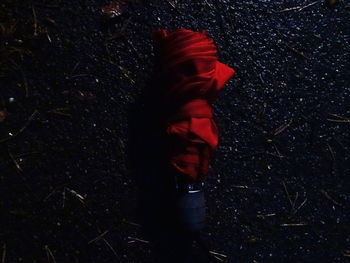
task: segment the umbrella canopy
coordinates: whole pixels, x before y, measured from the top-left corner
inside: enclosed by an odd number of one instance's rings
[[[235,73],[235,71],[217,60],[217,49],[212,39],[208,37],[205,31],[197,32],[184,29],[178,29],[171,32],[160,30],[155,33],[155,49],[157,61],[157,71],[162,103],[162,107],[166,113],[167,132],[170,148],[169,164],[178,172],[194,182],[202,181],[207,177],[210,156],[218,143],[218,132],[214,120],[211,106],[221,88]]]

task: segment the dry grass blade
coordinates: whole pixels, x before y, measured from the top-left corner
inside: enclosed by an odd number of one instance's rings
[[[327,119],[328,121],[333,122],[346,123],[350,123],[350,120],[339,120],[331,119]]]
[[[170,5],[175,9],[177,7],[178,1],[176,0],[166,0],[169,4]]]
[[[276,214],[275,213],[271,213],[269,214],[261,215],[257,215],[257,218],[264,219],[266,218],[264,217],[269,217],[276,216]]]
[[[212,4],[208,2],[208,0],[203,1],[205,2],[208,7],[213,8],[213,5]]]
[[[298,210],[299,210],[306,204],[307,200],[307,198],[305,198],[305,200],[300,204],[298,208],[295,209],[293,213],[296,214]]]
[[[343,205],[332,198],[328,193],[329,192],[327,192],[323,189],[320,190],[320,191],[325,197],[336,205],[340,206],[344,206]]]
[[[225,258],[227,258],[227,255],[213,251],[209,251],[210,254]]]
[[[284,42],[285,46],[296,54],[301,56],[302,57],[306,59],[311,59],[306,55],[303,53],[305,52],[302,52],[289,45],[289,44]]]
[[[293,120],[290,120],[289,122],[282,125],[275,130],[274,135],[275,136],[283,132],[284,131],[292,124]]]
[[[293,207],[293,203],[291,199],[290,195],[287,189],[285,182],[283,180],[282,184],[283,182],[284,189],[286,193],[288,200],[291,206],[292,207]]]
[[[105,230],[103,233],[93,239],[88,242],[88,244],[90,244],[98,241],[104,237],[105,235],[109,233],[109,230]]]
[[[1,263],[5,263],[6,259],[6,254],[7,248],[5,242],[2,247],[2,252]]]
[[[316,4],[320,2],[321,1],[315,1],[307,5],[303,6],[298,9],[298,13],[299,12],[303,10]]]
[[[8,153],[16,168],[19,172],[23,172],[22,168],[21,167],[16,159],[12,153],[8,152]]]
[[[34,26],[34,36],[37,36],[38,34],[38,29],[37,31],[38,27],[37,20],[36,12],[33,6],[32,7],[33,19],[34,23],[33,28]]]
[[[80,194],[73,190],[66,187],[65,190],[66,190],[71,194],[77,198],[81,203],[85,204],[85,198]]]
[[[280,13],[292,11],[297,10],[295,11],[299,12],[318,3],[321,1],[315,1],[313,2],[303,6],[297,6],[283,9],[283,10],[278,11],[278,13]]]
[[[285,157],[285,156],[282,155],[277,147],[275,143],[273,143],[273,146],[277,154],[276,155],[277,157],[281,159]]]
[[[120,260],[119,256],[115,250],[108,241],[104,238],[102,239],[105,243],[110,249],[113,253],[119,260],[120,262]]]
[[[131,73],[126,69],[123,67],[118,65],[118,67],[121,71],[124,76],[132,83],[130,84],[135,84],[135,80],[131,77]]]
[[[224,262],[224,260],[219,257],[215,255],[212,255],[213,257],[219,261]]]
[[[81,101],[92,102],[96,102],[96,96],[92,93],[88,91],[74,90],[66,90],[61,93],[64,95],[66,95]],[[81,75],[77,75],[72,77],[72,78],[76,77],[87,76],[89,75],[82,74]]]
[[[350,123],[350,118],[345,117],[343,116],[339,116],[341,115],[329,113],[329,115],[332,115],[330,116],[337,118],[335,119],[327,119],[327,121],[334,122]]]
[[[231,187],[243,189],[249,189],[250,187],[246,185],[232,185]]]
[[[45,249],[48,261],[48,263],[53,262],[51,263],[56,263],[55,257],[54,256],[52,252],[48,246],[49,245],[45,245],[44,248]]]
[[[59,108],[53,109],[48,111],[48,113],[53,113],[58,115],[67,116],[65,117],[69,117],[73,116],[69,113],[69,108],[67,107],[62,107],[64,108]]]
[[[333,163],[334,161],[335,163],[335,155],[336,155],[329,143],[325,143],[327,144],[327,147],[331,155]]]
[[[125,223],[133,226],[140,227],[141,227],[141,225],[134,222],[129,221],[125,219],[123,219],[123,223]]]
[[[279,226],[286,227],[295,227],[306,226],[309,224],[305,223],[284,223],[286,224],[282,224]]]
[[[52,195],[56,193],[56,190],[54,190],[48,194],[43,200],[43,202],[46,202]]]
[[[132,241],[136,242],[134,241],[136,241],[147,244],[151,243],[149,241],[138,238],[132,237],[129,236],[128,238],[130,241],[129,240],[129,244],[131,240]]]

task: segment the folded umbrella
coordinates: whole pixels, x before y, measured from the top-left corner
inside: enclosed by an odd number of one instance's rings
[[[161,81],[160,88],[162,102],[168,110],[167,123],[167,133],[171,142],[170,156],[169,160],[172,167],[181,174],[185,176],[191,181],[200,181],[205,179],[208,173],[209,159],[210,155],[216,147],[218,143],[218,134],[216,125],[213,119],[211,104],[217,96],[217,94],[223,86],[235,73],[233,69],[221,63],[217,59],[217,49],[212,39],[207,36],[205,31],[195,32],[184,29],[178,29],[170,33],[165,30],[160,30],[155,33],[155,46],[157,58],[158,79]]]
[[[218,143],[218,132],[213,117],[211,105],[216,98],[218,93],[223,86],[235,73],[233,69],[218,61],[217,56],[217,49],[212,39],[208,37],[205,31],[195,32],[184,29],[178,29],[171,32],[160,30],[154,34],[155,45],[157,74],[156,78],[159,88],[158,92],[160,107],[165,117],[166,128],[169,144],[169,166],[174,170],[180,181],[184,181],[191,186],[186,193],[196,193],[202,191],[193,191],[193,185],[204,181],[208,174],[209,160]],[[193,221],[196,216],[203,217],[203,209],[198,209],[198,205],[203,206],[205,201],[202,192],[201,195],[183,195],[179,200],[180,206],[187,211],[183,213],[184,221]]]

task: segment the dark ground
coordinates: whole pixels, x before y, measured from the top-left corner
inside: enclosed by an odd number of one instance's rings
[[[153,65],[152,34],[156,29],[185,27],[194,30],[206,29],[218,44],[220,60],[236,69],[237,74],[223,90],[214,107],[220,131],[220,145],[212,162],[211,174],[206,186],[208,222],[202,236],[211,250],[227,255],[223,262],[348,262],[350,254],[350,135],[350,20],[349,1],[344,1],[330,9],[320,1],[303,9],[283,10],[291,7],[307,5],[313,1],[232,1],[224,0],[192,1],[182,0],[175,9],[166,0],[130,2],[120,17],[106,24],[100,11],[109,1],[79,0],[75,1],[57,0],[24,1],[2,0],[0,6],[1,27],[0,66],[0,194],[1,216],[0,232],[2,263],[23,262],[151,262],[150,244],[138,240],[146,239],[137,223],[137,191],[126,157],[129,150],[129,134],[130,115],[152,76]]]

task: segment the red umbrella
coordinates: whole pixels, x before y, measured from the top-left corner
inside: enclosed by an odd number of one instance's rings
[[[212,39],[208,37],[205,31],[195,32],[184,29],[178,29],[171,32],[160,30],[155,33],[155,48],[157,60],[157,68],[159,84],[163,107],[166,111],[167,133],[170,143],[169,165],[179,174],[184,176],[191,182],[201,182],[207,177],[210,156],[218,144],[218,132],[213,117],[211,105],[217,96],[217,94],[226,82],[235,74],[234,70],[217,60],[217,49]]]

